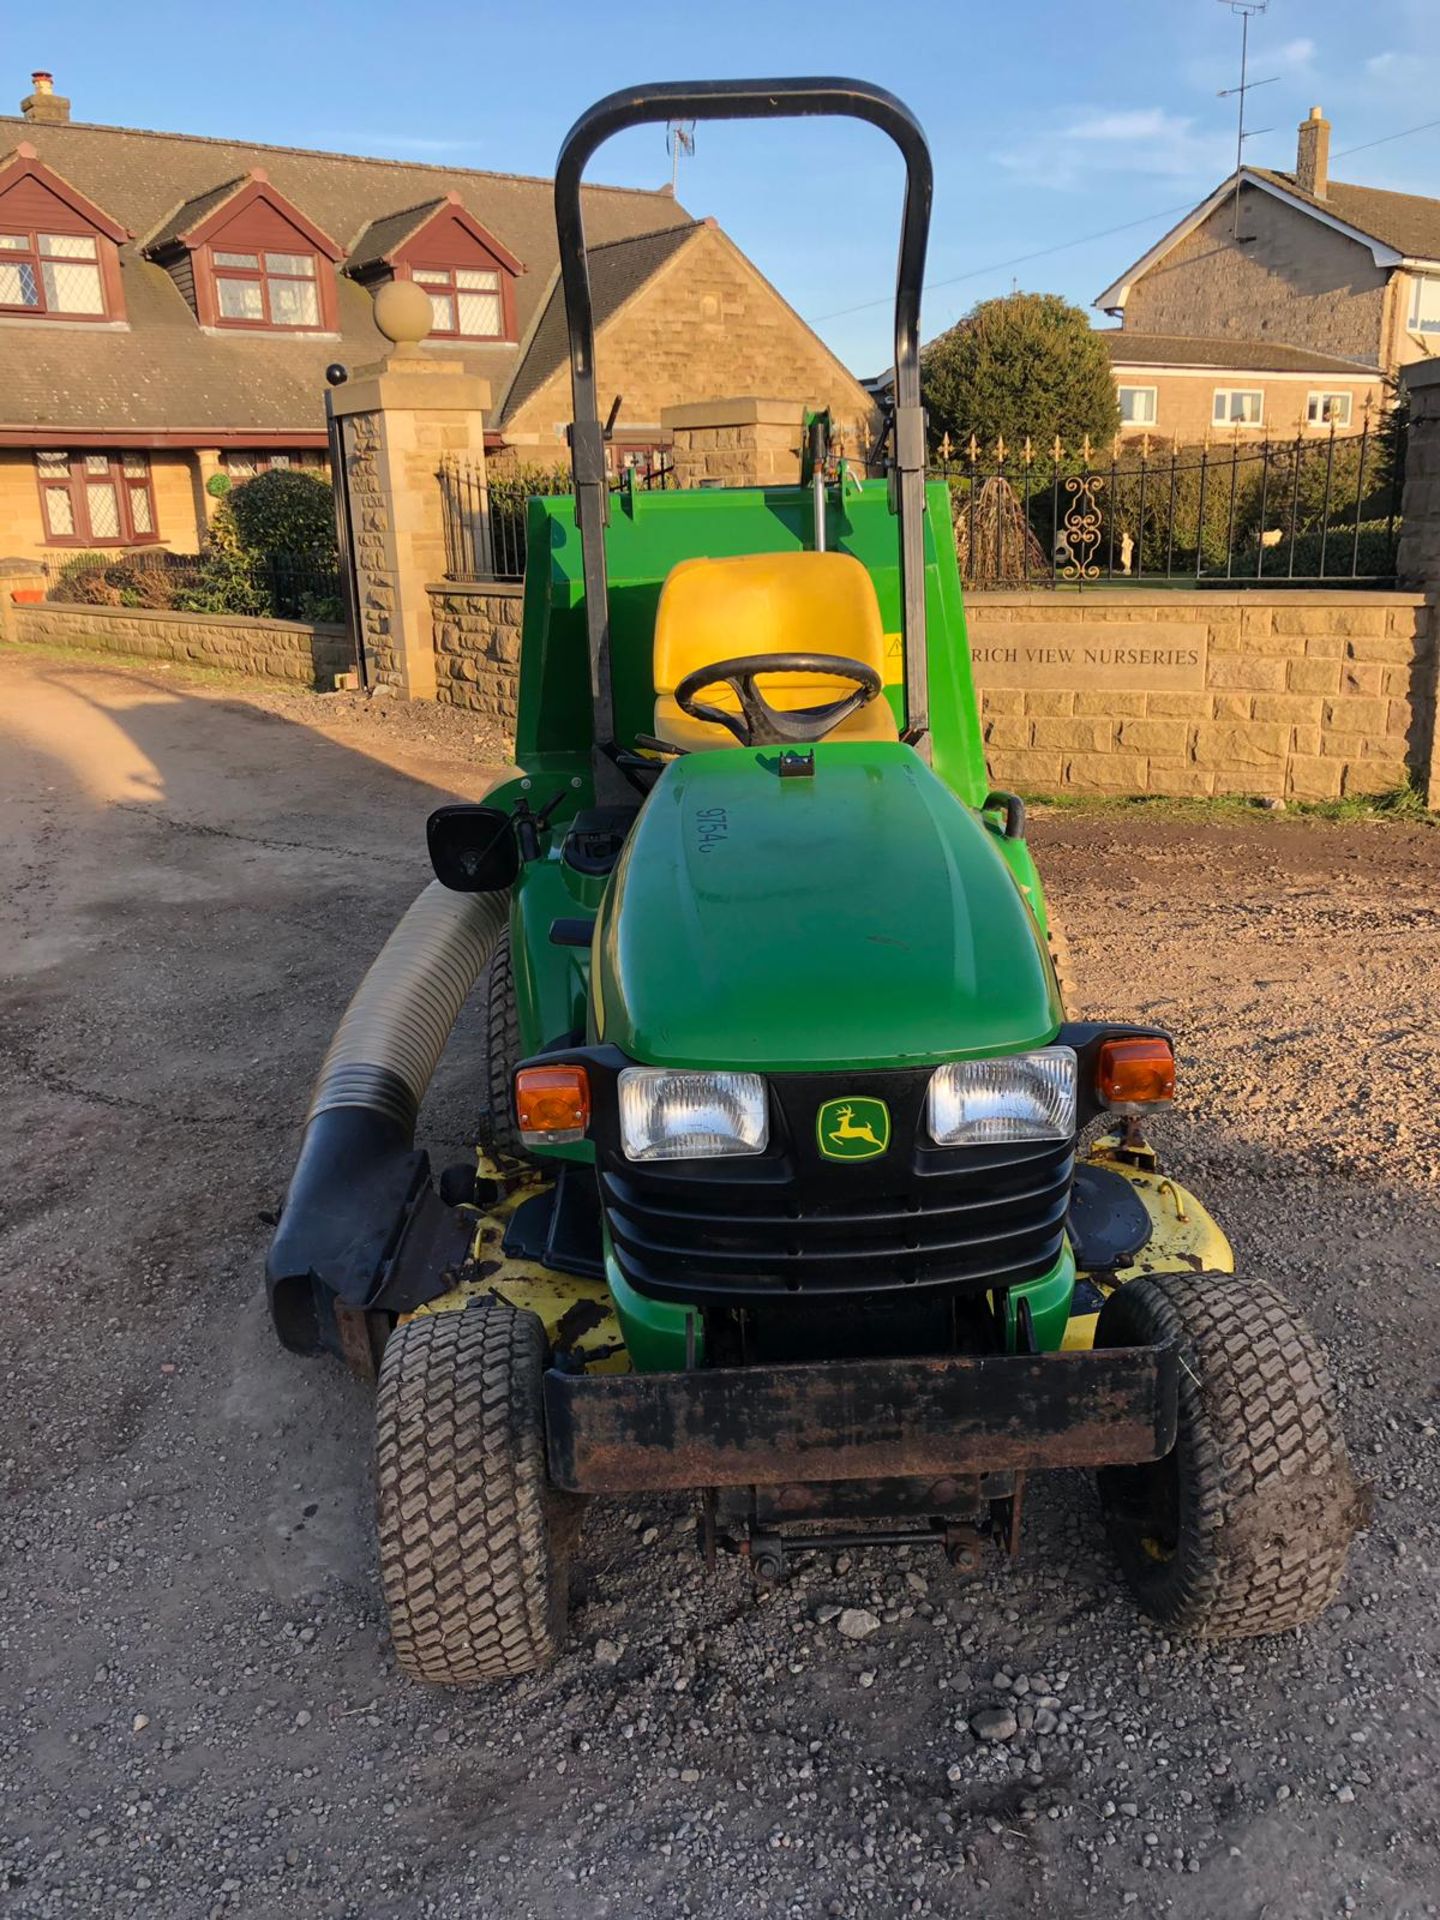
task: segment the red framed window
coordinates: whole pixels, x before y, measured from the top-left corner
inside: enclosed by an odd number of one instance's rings
[[[28,232],[0,232],[0,311],[69,317],[106,317],[107,308],[97,240],[93,235]]]
[[[322,325],[322,307],[319,285],[319,262],[314,254],[268,250],[240,251],[212,247],[209,261],[214,281],[217,325],[293,330],[318,330]]]
[[[433,337],[497,339],[506,337],[504,303],[499,269],[415,267],[411,276],[430,296],[434,316],[431,331]]]
[[[271,470],[294,470],[311,472],[322,478],[328,477],[328,460],[321,452],[308,450],[277,451],[228,450],[222,457],[225,472],[236,485]]]
[[[36,464],[46,544],[83,547],[128,546],[148,543],[159,539],[149,461],[145,453],[71,453],[63,451],[38,451]]]

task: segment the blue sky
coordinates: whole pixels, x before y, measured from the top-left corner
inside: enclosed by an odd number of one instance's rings
[[[1019,286],[1061,292],[1084,305],[1232,166],[1234,105],[1215,96],[1237,76],[1240,28],[1222,0],[1012,0],[936,0],[916,8],[869,0],[579,3],[575,0],[429,0],[412,8],[361,0],[339,7],[261,0],[224,5],[53,0],[44,8],[0,0],[5,92],[20,98],[32,67],[49,67],[83,119],[545,174],[573,115],[604,91],[633,81],[749,73],[850,72],[888,84],[916,109],[934,148],[938,184],[924,325],[928,338],[980,299]],[[809,122],[749,128],[701,126],[695,156],[682,165],[681,198],[694,213],[714,215],[851,366],[864,375],[889,362],[888,312],[900,191],[900,165],[881,136],[864,127]],[[1440,195],[1440,125],[1402,140],[1385,137],[1440,116],[1440,43],[1433,0],[1274,0],[1251,30],[1251,77],[1277,77],[1251,96],[1249,158],[1261,164],[1292,165],[1296,122],[1318,101],[1334,124],[1333,149],[1387,142],[1333,163],[1336,177]],[[594,163],[594,177],[652,186],[669,175],[660,129],[617,139]]]

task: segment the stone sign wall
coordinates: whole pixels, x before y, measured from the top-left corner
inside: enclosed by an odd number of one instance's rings
[[[1099,690],[1109,686],[1130,691],[1204,689],[1208,656],[1208,625],[1193,621],[1178,639],[1173,623],[1120,625],[1099,619],[1058,622],[1052,617],[1034,621],[1020,620],[1007,624],[1002,638],[971,643],[977,676],[992,684],[1070,690],[1086,684]]]
[[[1435,668],[1431,607],[1423,594],[1308,590],[1165,591],[1139,588],[975,594],[967,599],[967,620],[992,778],[1029,794],[1072,791],[1179,795],[1229,793],[1317,800],[1380,793],[1414,779],[1431,804],[1440,804],[1440,776],[1434,756]]]

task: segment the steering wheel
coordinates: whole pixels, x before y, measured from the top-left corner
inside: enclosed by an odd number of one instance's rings
[[[766,746],[817,742],[882,691],[882,678],[874,668],[851,658],[814,653],[788,652],[734,657],[696,670],[685,676],[676,687],[674,696],[679,709],[691,718],[727,727],[744,746]],[[825,674],[855,682],[855,690],[816,707],[775,710],[755,685],[758,674]],[[738,715],[696,700],[697,694],[720,681],[730,685],[742,709]]]

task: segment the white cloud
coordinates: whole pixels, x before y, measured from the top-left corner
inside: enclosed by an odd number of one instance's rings
[[[1173,120],[1160,108],[1151,108],[1098,114],[1076,122],[1065,132],[1068,139],[1122,142],[1132,140],[1146,140],[1169,137],[1173,131],[1189,128],[1190,121]]]
[[[1233,137],[1220,130],[1200,130],[1192,117],[1172,114],[1160,107],[1115,109],[1077,109],[1068,124],[1054,131],[1038,132],[1022,145],[999,152],[992,157],[1011,173],[1037,186],[1066,190],[1088,185],[1100,174],[1142,174],[1156,178],[1204,184],[1228,172],[1233,164]]]
[[[1276,64],[1293,73],[1297,73],[1312,66],[1317,50],[1316,42],[1310,38],[1300,37],[1282,44],[1274,53],[1265,56],[1271,64]]]
[[[1367,59],[1365,63],[1365,71],[1372,76],[1382,78],[1394,71],[1399,62],[1399,56],[1393,51],[1385,51]]]

